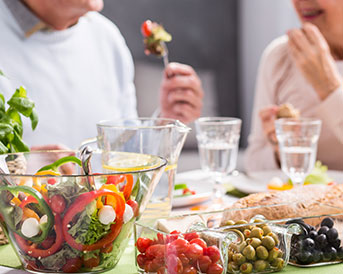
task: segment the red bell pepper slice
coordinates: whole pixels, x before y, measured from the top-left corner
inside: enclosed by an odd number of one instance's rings
[[[130,197],[133,187],[133,176],[132,174],[128,174],[124,176],[126,176],[126,183],[123,191],[124,195],[126,201],[130,199]]]
[[[62,223],[61,218],[59,214],[56,214],[54,219],[55,219],[54,227],[55,229],[56,236],[54,244],[49,248],[47,249],[41,249],[37,248],[37,244],[35,244],[29,245],[27,241],[15,233],[14,234],[17,243],[21,250],[31,257],[38,258],[40,257],[43,258],[50,256],[57,252],[61,247],[64,241],[62,227]]]
[[[38,203],[38,201],[32,196],[28,196],[21,202],[22,203],[18,206],[22,209],[27,205],[31,203]]]
[[[105,189],[101,189],[81,194],[68,209],[64,216],[62,224],[64,237],[66,241],[71,247],[80,251],[90,251],[99,249],[105,247],[113,242],[120,233],[123,222],[123,216],[125,208],[125,201],[119,194],[109,190]],[[77,214],[83,211],[88,204],[97,198],[103,196],[109,196],[107,195],[113,196],[116,200],[116,206],[115,210],[117,217],[115,223],[111,225],[111,229],[109,233],[96,243],[90,245],[86,245],[76,242],[74,238],[68,232],[69,228],[68,227],[70,223]]]
[[[106,185],[107,184],[111,184],[118,185],[118,184],[123,182],[125,180],[125,176],[123,175],[111,175],[107,177]]]

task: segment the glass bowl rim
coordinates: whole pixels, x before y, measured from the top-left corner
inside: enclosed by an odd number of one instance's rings
[[[99,177],[115,175],[138,174],[144,172],[149,172],[154,171],[166,166],[168,162],[165,158],[155,155],[145,154],[143,155],[148,155],[160,160],[160,163],[157,164],[150,168],[143,169],[131,171],[121,171],[105,173],[99,173],[86,175],[78,174],[72,174],[50,175],[43,175],[27,174],[23,174],[5,173],[0,171],[0,177],[17,177],[40,178],[44,177],[59,178],[63,177],[68,178],[85,178],[90,177],[94,178]],[[75,150],[39,150],[37,151],[22,152],[1,154],[0,156],[4,157],[14,155],[36,154],[49,153],[77,153],[81,151]],[[102,150],[98,149],[93,151],[98,153]],[[129,152],[117,152],[119,153],[131,153]],[[109,151],[111,152],[115,152],[117,151]]]
[[[315,118],[280,118],[275,121],[275,124],[280,126],[285,125],[291,125],[289,126],[296,125],[304,125],[308,126],[315,125],[321,125],[322,123],[323,122],[319,119]]]

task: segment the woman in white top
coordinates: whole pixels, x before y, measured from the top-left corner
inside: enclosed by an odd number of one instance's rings
[[[264,52],[261,62],[258,75],[254,106],[252,128],[245,160],[247,171],[254,171],[278,168],[279,157],[275,135],[274,123],[279,105],[286,103],[290,103],[300,111],[302,117],[313,117],[323,120],[322,130],[318,145],[318,151],[317,158],[331,169],[343,170],[343,0],[292,0],[295,9],[302,23],[302,28],[289,30],[286,36],[280,37],[271,43]]]

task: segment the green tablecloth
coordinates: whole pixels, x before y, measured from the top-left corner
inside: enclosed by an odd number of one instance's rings
[[[311,268],[300,268],[288,266],[280,273],[291,274],[295,273],[314,274],[343,274],[343,264],[337,264],[335,265],[326,266]],[[132,274],[137,273],[134,260],[134,249],[131,244],[126,250],[118,264],[115,269],[105,272],[107,274]],[[4,246],[0,246],[0,265],[10,267],[16,268],[20,268],[20,263],[13,250],[9,244]]]

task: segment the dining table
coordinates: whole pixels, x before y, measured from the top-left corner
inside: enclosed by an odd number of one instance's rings
[[[28,273],[22,269],[20,261],[15,252],[10,244],[0,246],[0,274]],[[128,274],[139,273],[135,263],[135,252],[134,241],[132,237],[129,243],[116,267],[102,273],[111,274]],[[288,265],[281,271],[281,273],[290,274],[298,273],[305,274],[343,274],[343,264],[339,263],[340,264],[335,264],[313,267],[299,267]],[[226,185],[227,193],[225,200],[226,203],[233,203],[244,194],[244,188],[237,189],[234,187],[238,185],[233,182],[237,179],[240,181],[244,178],[236,176],[244,176],[236,174],[235,177],[228,177]],[[176,183],[184,182],[191,183],[192,180],[198,182],[201,180],[205,182],[207,180],[206,175],[199,170],[191,171],[179,174],[176,179]],[[177,215],[188,211],[197,206],[191,202],[188,204],[174,204],[172,214]],[[211,204],[210,199],[203,200],[199,208],[206,208]],[[208,192],[208,186],[203,185],[198,190],[205,193]],[[342,176],[337,179],[341,179],[343,184],[343,173],[336,173],[335,176]],[[262,176],[266,177],[272,175],[272,173]]]

